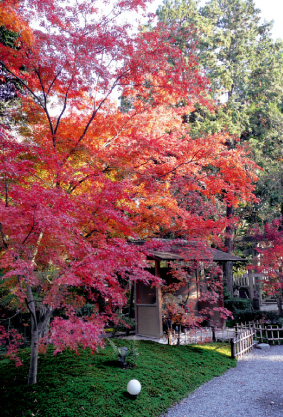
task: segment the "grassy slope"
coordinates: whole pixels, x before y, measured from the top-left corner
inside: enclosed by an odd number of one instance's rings
[[[216,344],[208,346],[168,346],[146,341],[138,341],[139,354],[136,369],[123,369],[115,364],[112,350],[109,346],[94,355],[84,350],[79,356],[69,351],[53,356],[51,348],[45,356],[40,356],[38,379],[38,384],[28,387],[26,385],[28,365],[28,355],[23,353],[24,365],[18,368],[4,359],[0,360],[0,396],[1,400],[0,413],[1,417],[25,417],[29,416],[52,417],[132,417],[136,416],[143,417],[159,416],[171,405],[202,384],[212,378],[221,374],[231,367],[235,366],[236,362],[228,357],[229,349]],[[142,390],[135,401],[129,398],[126,392],[126,387],[129,379],[138,379],[142,385]],[[131,342],[119,340],[115,342],[120,345],[131,346]]]

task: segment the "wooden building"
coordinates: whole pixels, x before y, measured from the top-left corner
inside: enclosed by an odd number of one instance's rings
[[[148,258],[151,265],[150,272],[154,275],[163,279],[168,282],[168,276],[170,276],[170,264],[176,262],[185,264],[188,260],[192,260],[196,259],[206,261],[210,260],[224,267],[225,262],[235,262],[244,261],[244,259],[222,251],[210,248],[203,247],[200,254],[199,248],[196,248],[196,244],[190,242],[182,241],[181,243],[173,244],[169,250],[164,251],[156,250],[152,250]],[[161,286],[149,286],[140,281],[136,283],[135,299],[136,323],[136,334],[149,337],[160,338],[163,334],[162,307],[162,291]],[[188,287],[196,284],[188,282],[186,286],[181,289],[176,295],[181,295],[190,290],[190,301],[195,298],[195,309],[199,309],[197,288]],[[221,320],[215,316],[215,320]]]

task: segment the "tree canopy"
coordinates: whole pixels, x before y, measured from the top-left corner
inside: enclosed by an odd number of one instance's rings
[[[0,134],[0,267],[3,271],[2,286],[10,295],[10,308],[24,309],[30,313],[31,333],[31,358],[29,383],[36,383],[38,349],[48,343],[54,343],[57,352],[68,346],[74,349],[79,345],[95,350],[102,342],[100,335],[116,308],[125,304],[125,288],[128,281],[140,280],[158,285],[161,281],[145,271],[146,257],[151,248],[160,245],[160,240],[152,239],[172,233],[176,236],[216,241],[227,225],[227,219],[222,217],[223,206],[229,204],[236,207],[240,202],[254,200],[255,165],[240,146],[228,149],[226,145],[229,135],[224,132],[205,132],[201,135],[191,135],[189,126],[184,121],[184,115],[194,112],[196,103],[211,107],[207,93],[208,81],[199,70],[193,48],[185,54],[172,37],[172,29],[161,23],[152,30],[133,31],[128,21],[121,20],[124,12],[135,12],[144,6],[144,1],[110,2],[105,10],[99,1],[80,1],[70,5],[68,1],[17,1],[5,0],[0,3],[1,25],[17,34],[12,44],[0,43],[1,69],[19,88],[20,105],[15,111],[15,119],[20,120],[15,130],[10,123],[2,124]],[[89,315],[81,316],[80,309],[88,301],[93,307]],[[130,239],[145,239],[149,242],[141,247],[129,244]],[[116,101],[115,90],[123,97],[121,107]],[[189,31],[187,41],[194,45],[194,38]],[[3,327],[2,339],[8,336]]]
[[[158,9],[159,20],[165,23],[168,28],[179,28],[177,43],[184,51],[189,51],[191,45],[185,42],[185,33],[195,27],[194,38],[197,42],[196,53],[201,67],[211,83],[210,94],[218,104],[213,112],[200,104],[195,111],[187,115],[187,121],[191,127],[191,134],[199,136],[201,132],[214,132],[225,131],[230,133],[231,137],[227,143],[228,146],[235,146],[234,138],[240,138],[242,146],[248,146],[251,158],[262,168],[258,171],[259,179],[256,191],[258,198],[257,203],[241,206],[241,210],[234,213],[242,219],[242,228],[240,233],[247,233],[251,224],[264,223],[282,215],[282,160],[281,156],[282,108],[282,41],[274,41],[271,34],[272,23],[262,21],[260,10],[256,8],[253,0],[211,0],[201,7],[198,0],[178,0],[174,1],[166,1]]]

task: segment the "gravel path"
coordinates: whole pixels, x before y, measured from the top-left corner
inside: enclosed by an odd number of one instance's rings
[[[170,408],[167,413],[162,417],[276,417],[283,417],[283,346],[273,346],[267,350],[255,349],[238,361],[237,367],[229,370],[224,375],[215,378],[202,386],[174,407]]]

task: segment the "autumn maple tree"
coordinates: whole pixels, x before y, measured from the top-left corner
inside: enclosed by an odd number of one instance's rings
[[[257,255],[254,261],[253,269],[262,274],[263,277],[262,282],[262,290],[275,298],[278,308],[278,314],[282,317],[283,309],[282,311],[283,291],[283,242],[282,219],[276,219],[270,223],[266,223],[263,231],[257,230],[254,231],[254,236],[257,243],[256,248]]]
[[[153,30],[135,30],[122,17],[124,12],[135,13],[144,7],[144,1],[103,2],[81,0],[72,5],[67,1],[25,1],[5,0],[0,3],[0,24],[17,35],[13,44],[0,43],[1,71],[17,84],[20,105],[12,111],[17,127],[4,124],[0,132],[0,266],[3,272],[1,288],[10,295],[10,309],[30,312],[31,342],[31,359],[28,384],[36,383],[39,349],[52,342],[57,353],[67,346],[76,349],[80,346],[95,349],[104,342],[99,336],[117,308],[125,304],[125,284],[138,279],[160,285],[160,280],[145,271],[147,252],[161,242],[148,238],[171,234],[189,238],[216,239],[227,225],[227,220],[222,218],[221,207],[229,202],[234,205],[253,198],[253,164],[239,147],[229,151],[225,145],[228,136],[222,133],[192,138],[182,116],[193,110],[195,100],[204,102],[208,80],[200,75],[193,51],[185,57],[163,25],[159,25]],[[10,338],[9,353],[13,356],[21,338],[14,332],[13,340],[2,325],[2,342]],[[142,247],[128,243],[130,239],[142,239],[149,241]],[[93,307],[88,315],[80,315],[81,309],[88,301]],[[121,105],[117,104],[117,95],[122,96]]]

